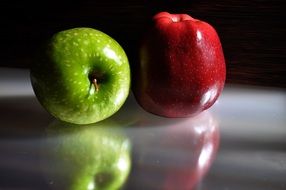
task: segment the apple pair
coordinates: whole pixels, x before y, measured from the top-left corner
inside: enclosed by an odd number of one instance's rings
[[[154,16],[153,25],[142,41],[139,58],[139,64],[134,66],[133,81],[133,92],[140,105],[146,110],[155,114],[167,117],[187,117],[199,113],[213,105],[223,89],[225,78],[225,61],[219,37],[213,27],[203,21],[197,20],[185,14],[171,14],[163,12]],[[127,57],[121,46],[113,39],[107,35],[97,30],[89,28],[76,28],[57,33],[52,38],[44,55],[36,62],[31,71],[32,86],[39,101],[50,113],[59,119],[70,123],[81,124],[95,123],[112,115],[122,106],[128,96],[130,85],[130,70]]]

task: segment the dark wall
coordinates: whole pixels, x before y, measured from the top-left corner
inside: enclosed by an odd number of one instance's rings
[[[286,87],[286,77],[284,77],[286,70],[285,60],[286,56],[285,46],[286,42],[286,23],[285,25],[286,12],[283,0],[188,0],[74,0],[61,0],[39,1],[35,2],[30,0],[23,1],[5,0],[0,2],[0,66],[30,68],[31,59],[42,42],[56,32],[65,29],[82,26],[93,27],[99,29],[115,38],[123,46],[131,60],[131,64],[137,64],[132,58],[136,52],[136,44],[142,33],[146,30],[146,26],[154,14],[160,11],[168,11],[174,13],[187,13],[195,17],[208,22],[216,28],[220,36],[224,50],[227,63],[227,82],[247,84],[251,84]]]

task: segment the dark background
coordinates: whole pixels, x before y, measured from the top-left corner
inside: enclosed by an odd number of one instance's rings
[[[286,68],[285,61],[286,57],[285,44],[286,27],[285,23],[286,13],[284,0],[187,0],[73,0],[53,0],[35,1],[27,0],[25,1],[5,0],[0,2],[0,66],[13,67],[29,68],[31,64],[31,60],[41,43],[58,31],[70,28],[83,26],[96,28],[110,35],[118,41],[126,51],[132,65],[137,64],[134,58],[137,51],[136,45],[141,36],[146,30],[148,23],[153,15],[160,11],[168,11],[172,13],[187,13],[194,17],[208,22],[215,27],[221,39],[227,64],[227,83],[251,84],[269,86],[286,87]]]

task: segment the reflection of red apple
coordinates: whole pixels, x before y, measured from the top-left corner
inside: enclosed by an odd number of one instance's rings
[[[207,23],[193,18],[185,14],[170,14],[166,12],[161,12],[153,17],[153,24],[150,30],[145,36],[140,48],[139,61],[139,65],[133,70],[138,73],[133,75],[134,78],[133,91],[138,102],[145,110],[155,114],[167,117],[186,117],[197,114],[213,105],[223,89],[226,74],[225,67],[225,61],[221,44],[218,36],[214,28]]]
[[[174,150],[178,151],[178,156],[179,158],[176,163],[167,168],[166,174],[166,178],[163,189],[172,189],[189,190],[201,180],[208,170],[214,158],[218,148],[219,142],[219,133],[217,123],[210,115],[201,115],[188,124],[191,125],[183,125],[177,129],[173,128],[169,130],[165,142],[163,141],[164,145]]]
[[[138,128],[136,132],[139,134],[133,134],[136,139],[134,146],[135,155],[134,164],[134,174],[136,183],[130,183],[131,189],[174,190],[190,190],[198,183],[207,172],[216,155],[219,143],[219,132],[216,120],[207,112],[204,112],[193,118],[183,119],[177,120],[170,125],[166,126],[163,122],[162,126],[143,128]],[[168,125],[171,119],[162,120]]]

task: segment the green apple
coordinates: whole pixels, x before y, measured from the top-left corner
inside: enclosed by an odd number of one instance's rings
[[[71,124],[60,122],[55,122],[47,129],[47,139],[44,145],[44,149],[42,153],[42,166],[43,172],[52,189],[67,190],[116,190],[123,186],[127,179],[130,172],[131,163],[130,152],[130,142],[120,129],[110,128],[110,123],[107,124],[100,122],[93,126],[88,126],[78,127]]]
[[[36,60],[31,69],[31,81],[35,94],[39,101],[47,111],[60,120],[71,123],[80,124],[85,124],[94,123],[107,118],[119,110],[125,101],[129,93],[130,87],[130,69],[128,59],[122,47],[116,41],[106,34],[100,31],[89,28],[74,28],[57,33],[52,37],[42,55]]]

